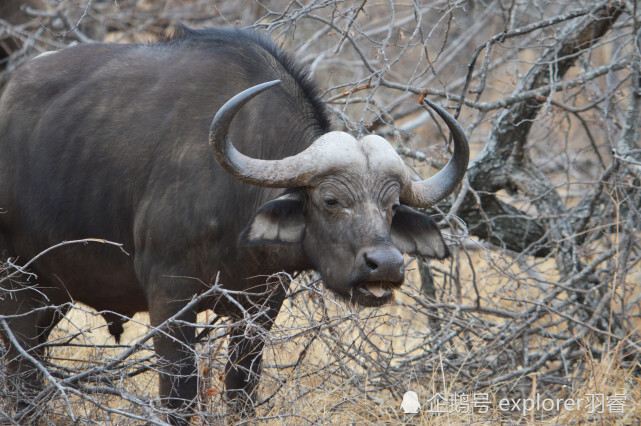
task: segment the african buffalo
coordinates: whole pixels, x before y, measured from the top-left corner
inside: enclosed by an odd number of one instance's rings
[[[192,353],[186,349],[195,339],[196,313],[210,308],[220,315],[242,318],[242,310],[265,304],[262,325],[268,329],[279,310],[287,290],[264,278],[277,271],[318,270],[327,288],[346,301],[365,306],[377,306],[389,302],[404,279],[404,253],[442,260],[449,253],[437,226],[430,218],[408,207],[429,207],[450,194],[461,181],[469,159],[467,142],[459,123],[440,107],[426,101],[443,119],[453,135],[454,154],[443,170],[427,180],[413,180],[390,143],[373,134],[358,140],[345,132],[331,131],[330,119],[317,91],[303,69],[266,39],[249,31],[179,28],[173,39],[153,44],[83,44],[31,60],[12,77],[0,100],[0,254],[5,258],[28,259],[59,242],[94,237],[122,243],[124,249],[98,244],[64,246],[45,255],[30,267],[37,280],[7,283],[0,301],[0,314],[8,318],[3,329],[9,373],[29,392],[36,392],[43,382],[9,337],[37,357],[42,356],[41,344],[65,312],[54,308],[76,300],[104,312],[113,334],[122,333],[122,318],[147,310],[154,327],[178,313],[195,294],[202,294],[217,277],[225,290],[244,291],[257,297],[211,298],[183,314],[179,323],[154,338],[155,349],[161,360],[160,395],[168,408],[186,410],[197,393],[197,380]],[[244,329],[238,326],[230,332],[229,358],[225,379],[225,396],[233,410],[250,412],[260,369],[262,341],[244,337]]]

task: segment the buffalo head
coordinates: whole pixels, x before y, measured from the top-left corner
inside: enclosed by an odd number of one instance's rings
[[[433,103],[426,101],[443,118],[453,135],[454,153],[447,166],[427,180],[412,181],[402,160],[388,142],[379,136],[370,135],[357,140],[345,132],[330,132],[320,137],[300,154],[279,160],[265,160],[250,158],[237,151],[227,136],[230,123],[238,110],[257,94],[278,83],[274,81],[255,86],[240,93],[223,105],[214,118],[210,131],[210,143],[218,163],[229,173],[241,181],[265,187],[288,188],[283,195],[259,207],[242,236],[243,242],[251,244],[297,244],[313,266],[321,275],[326,286],[345,299],[366,306],[378,306],[393,299],[393,290],[402,284],[404,277],[404,260],[401,252],[423,257],[444,259],[449,253],[438,228],[432,219],[410,208],[431,206],[449,195],[460,182],[467,168],[469,153],[467,142],[459,123],[445,111]]]

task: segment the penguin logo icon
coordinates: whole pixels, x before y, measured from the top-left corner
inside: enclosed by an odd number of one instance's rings
[[[401,408],[405,414],[417,414],[420,407],[420,404],[418,399],[418,395],[413,391],[408,391],[404,394],[401,406]]]

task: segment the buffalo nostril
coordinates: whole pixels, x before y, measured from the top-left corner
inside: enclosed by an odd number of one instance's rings
[[[404,272],[404,259],[402,255],[396,248],[391,247],[379,247],[363,252],[363,267],[367,272],[370,280],[395,281],[402,281]]]
[[[367,254],[369,253],[365,253],[364,256],[364,262],[367,267],[373,271],[375,271],[378,267],[378,263]]]

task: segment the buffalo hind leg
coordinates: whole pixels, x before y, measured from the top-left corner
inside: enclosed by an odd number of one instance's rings
[[[44,359],[45,351],[44,345],[53,329],[64,316],[69,309],[69,304],[58,307],[46,307],[43,295],[36,290],[13,287],[10,295],[6,294],[0,301],[0,314],[5,315],[6,319],[0,320],[0,334],[4,344],[6,361],[8,385],[5,391],[9,391],[9,398],[15,405],[16,412],[21,415],[21,420],[25,421],[30,417],[37,416],[40,407],[33,404],[35,396],[43,389],[44,379],[41,369],[43,365],[37,366],[33,362],[40,363]]]

